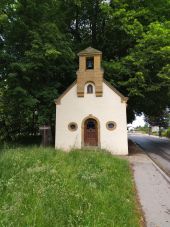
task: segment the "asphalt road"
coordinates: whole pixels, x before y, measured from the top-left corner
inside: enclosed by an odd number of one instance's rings
[[[129,139],[138,144],[150,157],[160,168],[170,176],[170,140],[168,139],[162,138],[146,135],[134,133],[135,134],[129,134]]]

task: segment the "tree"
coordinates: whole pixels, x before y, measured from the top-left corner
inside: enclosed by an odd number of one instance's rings
[[[151,126],[158,126],[159,128],[159,135],[160,137],[162,132],[161,128],[166,128],[164,129],[168,128],[169,122],[169,110],[167,109],[163,111],[157,113],[157,115],[151,116],[147,116],[146,114],[145,119],[145,121]]]
[[[58,14],[56,13],[58,6],[58,1],[47,0],[43,3],[38,0],[30,1],[20,0],[18,1],[14,1],[10,4],[5,2],[3,7],[8,18],[4,27],[2,43],[3,47],[0,54],[4,54],[3,74],[1,78],[1,87],[3,91],[3,120],[5,123],[10,125],[10,133],[12,137],[22,133],[27,134],[33,133],[35,129],[35,111],[38,111],[38,124],[49,124],[54,128],[54,123],[55,107],[53,101],[65,88],[73,79],[74,63],[73,65],[74,55],[71,49],[71,45],[68,38],[60,29]]]
[[[115,0],[117,1],[91,0],[47,0],[43,1],[37,0],[1,0],[0,5],[0,98],[1,102],[0,107],[0,134],[7,138],[13,139],[20,134],[25,135],[36,134],[36,127],[40,124],[49,124],[54,128],[55,105],[53,103],[53,99],[57,98],[76,77],[77,59],[74,54],[90,45],[103,51],[103,55],[104,59],[103,66],[105,70],[105,78],[109,81],[125,95],[129,96],[128,111],[128,121],[132,121],[135,113],[140,115],[143,111],[146,116],[155,116],[170,106],[170,83],[169,48],[170,44],[169,40],[170,28],[169,22],[170,16],[170,4],[169,0],[142,1],[134,0]],[[38,110],[38,116],[34,115]]]
[[[138,39],[135,47],[131,50],[129,54],[120,60],[116,60],[105,63],[107,75],[108,79],[113,83],[117,85],[117,87],[130,98],[129,103],[130,116],[133,117],[133,114],[137,113],[139,114],[143,112],[149,116],[153,116],[170,106],[170,100],[169,96],[170,88],[169,84],[170,76],[169,78],[170,44],[170,26],[169,22],[162,23],[156,22],[150,24],[146,33],[143,33],[142,38]]]

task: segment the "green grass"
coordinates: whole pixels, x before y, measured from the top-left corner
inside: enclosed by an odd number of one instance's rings
[[[33,147],[35,148],[21,148],[8,150],[0,153],[0,226],[19,226],[30,227],[34,226],[38,227],[87,226],[107,226],[124,227],[122,226],[132,227],[139,226],[139,215],[136,208],[135,193],[131,173],[129,169],[129,165],[127,161],[116,158],[105,152],[93,151],[74,151],[66,153],[49,148],[45,149]]]

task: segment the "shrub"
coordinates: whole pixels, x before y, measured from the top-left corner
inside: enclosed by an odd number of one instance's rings
[[[168,128],[165,134],[166,137],[170,138],[170,128]]]

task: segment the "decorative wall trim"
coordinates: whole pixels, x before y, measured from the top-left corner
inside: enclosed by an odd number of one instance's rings
[[[128,99],[128,97],[126,97],[121,93],[107,81],[104,79],[103,78],[103,82],[111,89],[119,96],[120,96],[122,104],[123,102],[127,103]]]
[[[61,100],[71,89],[71,87],[72,89],[75,84],[76,86],[77,81],[75,80],[62,94],[56,99],[54,101],[56,105],[60,105],[61,104]]]
[[[109,87],[119,96],[120,96],[122,104],[123,102],[127,103],[128,99],[128,97],[126,97],[122,94],[107,81],[104,79],[103,78],[103,82]],[[56,99],[54,101],[56,105],[60,105],[61,103],[61,99],[70,91],[73,86],[77,84],[77,80],[75,80],[60,96]],[[93,83],[95,84],[95,89],[96,87],[96,86],[95,82],[94,82],[91,80],[90,80],[86,82],[83,87],[84,87],[86,83]],[[80,91],[79,97],[84,97],[84,89],[82,93]],[[102,95],[100,92],[99,95],[96,91],[96,96],[99,97],[97,96],[102,96]]]

